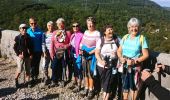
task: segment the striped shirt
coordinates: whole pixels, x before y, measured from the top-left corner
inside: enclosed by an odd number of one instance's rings
[[[43,39],[44,43],[44,45],[42,45],[42,49],[44,53],[45,51],[48,50],[50,51],[51,49],[51,40],[53,32],[51,33],[44,33]]]
[[[97,44],[98,39],[100,39],[100,32],[96,30],[94,32],[90,33],[89,32],[87,29],[84,33],[83,38],[81,42],[81,45],[80,46],[84,45],[90,48],[96,47],[96,42]]]

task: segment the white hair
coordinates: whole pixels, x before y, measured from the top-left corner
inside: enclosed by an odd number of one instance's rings
[[[139,26],[140,25],[140,21],[136,18],[131,18],[128,23],[127,25],[128,29],[131,25],[135,25]]]
[[[58,18],[56,22],[57,24],[63,22],[64,23],[66,21],[62,18]]]
[[[54,22],[51,21],[47,22],[47,25],[53,25],[53,23]]]

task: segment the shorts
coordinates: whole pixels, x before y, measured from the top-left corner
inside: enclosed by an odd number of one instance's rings
[[[30,75],[30,73],[31,61],[29,57],[22,59],[17,56],[16,61],[17,59],[17,72],[19,73],[23,72],[22,71],[24,67],[24,71],[25,70],[27,75]]]
[[[111,93],[109,92],[114,91],[117,89],[118,81],[118,75],[116,74],[112,74],[112,68],[108,69],[105,68],[105,69],[101,67],[97,66],[97,75],[99,79],[100,77],[101,87],[102,89],[103,87],[103,91],[107,93]]]

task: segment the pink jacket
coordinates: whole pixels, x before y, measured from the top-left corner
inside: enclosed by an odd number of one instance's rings
[[[56,48],[62,48],[69,49],[70,45],[69,42],[70,44],[70,39],[71,35],[70,31],[66,31],[66,36],[64,42],[61,42],[57,41],[56,34],[59,30],[57,30],[53,32],[51,43],[51,48],[50,55],[53,60],[53,56],[54,57],[56,50]]]
[[[79,30],[79,32],[73,33],[71,36],[70,41],[70,43],[75,36],[75,43],[74,41],[75,45],[76,56],[77,58],[79,54],[80,44],[83,36],[83,32],[82,34]]]

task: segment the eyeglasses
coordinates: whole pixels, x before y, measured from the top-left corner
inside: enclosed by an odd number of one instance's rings
[[[21,27],[21,29],[27,29],[27,27]]]
[[[36,25],[38,23],[29,23],[32,25]]]
[[[74,25],[71,27],[79,27],[79,25]]]

